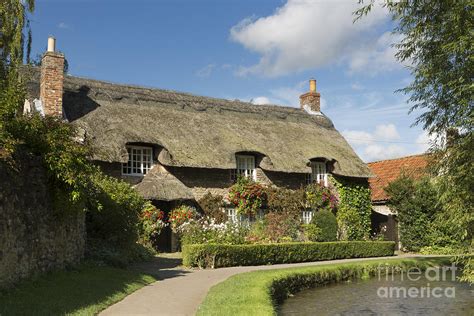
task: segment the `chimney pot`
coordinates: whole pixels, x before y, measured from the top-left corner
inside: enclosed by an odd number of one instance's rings
[[[321,94],[316,91],[316,80],[314,79],[310,79],[309,82],[309,92],[306,93],[300,96],[300,104],[301,108],[311,114],[316,114],[320,113],[320,95]]]
[[[316,81],[315,79],[311,79],[309,80],[310,86],[310,92],[316,92]]]
[[[56,40],[53,36],[49,36],[48,39],[47,51],[50,52],[55,52]]]

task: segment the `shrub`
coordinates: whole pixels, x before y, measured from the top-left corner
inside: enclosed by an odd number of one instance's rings
[[[264,230],[263,228],[264,235],[269,242],[273,242],[292,241],[298,237],[298,233],[300,229],[300,222],[299,217],[292,216],[285,212],[271,212],[266,214],[263,222],[264,224]]]
[[[303,227],[302,225],[305,238],[306,241],[316,242],[320,240],[321,230],[319,227],[314,224],[310,224],[312,223],[308,224],[304,224]]]
[[[400,240],[404,248],[409,251],[418,251],[423,247],[431,245],[432,239],[433,223],[435,219],[435,214],[439,212],[439,208],[437,204],[437,195],[434,186],[428,178],[424,178],[417,181],[403,174],[398,179],[389,184],[386,190],[390,197],[389,205],[396,211],[398,215],[400,234]]]
[[[222,223],[227,221],[227,217],[223,209],[224,204],[222,196],[218,195],[214,195],[209,192],[201,198],[198,202],[199,205],[203,211],[204,215],[214,220],[216,224]]]
[[[266,200],[266,193],[263,186],[260,184],[255,182],[248,178],[244,177],[239,177],[236,183],[230,188],[229,193],[229,199],[231,203],[235,205],[236,211],[240,214],[251,215],[255,215],[259,211]]]
[[[144,199],[126,182],[98,173],[91,178],[91,182],[94,189],[89,193],[89,200],[88,211],[86,219],[87,235],[88,238],[96,241],[101,241],[111,247],[125,248],[134,247],[139,236],[138,227],[140,220],[140,213],[145,204]]]
[[[305,208],[305,192],[303,189],[293,190],[283,188],[271,187],[265,188],[267,199],[266,205],[269,212],[277,212],[286,213],[297,218],[301,215],[301,211]]]
[[[266,244],[236,245],[207,244],[187,245],[183,246],[183,265],[205,268],[212,268],[238,266],[258,265],[305,262],[325,260],[385,256],[390,256],[394,254],[395,242],[355,241],[348,242],[296,243]]]
[[[315,241],[319,241],[324,242],[333,241],[337,240],[337,229],[338,231],[337,221],[335,215],[331,211],[327,210],[320,210],[322,211],[315,212],[312,219],[311,224],[315,225],[319,229],[320,233]]]
[[[230,222],[217,224],[213,219],[203,218],[199,220],[193,221],[182,230],[182,236],[181,238],[182,244],[218,243],[223,244],[242,244],[246,243],[246,236],[249,230],[248,226]]]

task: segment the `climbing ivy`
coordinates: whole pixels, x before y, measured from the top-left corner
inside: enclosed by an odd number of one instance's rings
[[[371,206],[370,190],[367,185],[353,183],[332,177],[330,180],[336,189],[339,196],[339,203],[337,213],[338,231],[339,239],[344,240],[364,240],[369,238],[371,223],[371,219],[370,219],[372,204]]]

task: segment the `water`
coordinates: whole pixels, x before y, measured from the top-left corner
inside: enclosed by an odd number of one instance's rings
[[[389,276],[389,281],[382,277],[381,281],[377,277],[367,280],[359,280],[348,282],[328,285],[302,291],[287,299],[280,308],[279,315],[391,315],[474,315],[474,286],[454,281],[430,281],[423,276],[417,281],[408,280],[406,274],[403,278],[399,275]],[[412,286],[418,289],[418,294],[414,295],[415,290],[410,294],[409,290]],[[437,295],[441,294],[441,297],[433,297],[433,294]],[[438,287],[442,288],[434,290]]]

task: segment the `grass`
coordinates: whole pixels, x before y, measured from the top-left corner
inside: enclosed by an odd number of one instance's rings
[[[236,275],[212,287],[198,311],[197,315],[275,315],[277,303],[281,303],[288,295],[302,289],[312,287],[323,284],[345,280],[352,278],[365,278],[375,274],[380,264],[397,267],[412,267],[416,266],[422,269],[428,267],[449,264],[449,258],[419,258],[415,259],[400,259],[365,261],[340,264],[332,264],[293,268],[257,271]]]
[[[153,276],[134,271],[104,266],[83,265],[75,269],[67,271],[56,271],[19,284],[14,288],[0,293],[0,315],[89,315],[94,315],[109,306],[121,300],[126,296],[146,285],[156,281]]]

